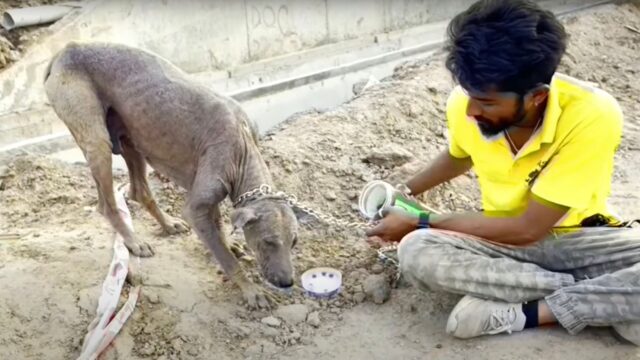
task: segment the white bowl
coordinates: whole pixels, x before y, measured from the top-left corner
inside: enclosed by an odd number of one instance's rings
[[[330,298],[338,294],[341,288],[342,278],[341,272],[335,269],[327,267],[320,267],[307,270],[306,272],[302,274],[301,279],[302,285],[307,295],[318,298]]]

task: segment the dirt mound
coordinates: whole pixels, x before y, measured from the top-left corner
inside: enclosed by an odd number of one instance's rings
[[[0,191],[3,205],[0,209],[0,218],[5,217],[4,225],[13,224],[24,226],[44,221],[50,221],[70,206],[87,206],[91,201],[87,193],[90,184],[83,180],[87,173],[78,168],[60,168],[60,164],[43,158],[25,157],[17,160],[7,167],[0,170]]]
[[[394,183],[405,181],[434,157],[446,148],[446,125],[443,120],[445,103],[452,84],[440,67],[441,57],[437,57],[422,63],[413,63],[397,68],[391,79],[373,87],[335,110],[292,118],[263,140],[262,149],[274,174],[279,189],[296,194],[298,198],[313,206],[349,220],[361,219],[356,206],[358,194],[366,183],[375,179],[382,179]],[[444,210],[457,211],[476,208],[478,193],[469,176],[445,185],[428,194],[423,200],[431,206]]]

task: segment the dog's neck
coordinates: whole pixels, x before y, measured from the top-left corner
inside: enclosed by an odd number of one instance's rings
[[[271,186],[272,184],[270,173],[256,145],[250,140],[251,142],[247,144],[245,152],[240,165],[235,176],[236,180],[231,187],[230,195],[231,201],[235,203],[241,195],[257,188],[264,184]]]

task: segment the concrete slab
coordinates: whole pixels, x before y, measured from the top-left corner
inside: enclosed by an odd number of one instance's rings
[[[64,135],[65,129],[46,102],[41,82],[42,70],[51,54],[70,39],[94,37],[93,40],[109,40],[142,45],[165,56],[187,70],[202,69],[194,62],[213,61],[204,70],[193,75],[195,80],[240,100],[263,133],[295,112],[334,106],[350,98],[352,84],[373,75],[379,78],[389,75],[393,64],[408,56],[426,56],[431,49],[429,44],[443,41],[447,21],[416,26],[420,22],[444,18],[466,7],[471,0],[453,0],[443,8],[434,5],[432,0],[408,0],[400,2],[385,0],[370,2],[358,0],[351,5],[333,0],[315,1],[314,14],[303,6],[306,2],[267,0],[251,0],[243,7],[234,1],[228,8],[221,2],[204,3],[199,1],[150,3],[125,0],[89,5],[85,13],[66,23],[55,36],[32,50],[27,58],[0,74],[3,85],[3,96],[0,100],[0,152],[13,151],[26,140],[40,138],[45,142],[53,134]],[[289,49],[270,50],[272,55],[279,51],[289,51],[301,44],[304,50],[285,55],[242,64],[234,59],[234,52],[226,54],[224,48],[249,46],[253,39],[267,40],[271,36],[293,39],[292,31],[304,31],[312,42],[296,37],[303,42]],[[538,2],[559,12],[605,2],[596,0],[565,0],[554,2],[546,0]],[[315,41],[322,37],[323,29],[318,20],[324,16],[327,29],[340,29],[345,38],[355,38],[321,46]],[[358,16],[371,17],[381,16],[386,19],[381,29],[370,22],[358,24]],[[204,26],[222,12],[229,16],[213,27]],[[251,28],[240,29],[231,19],[253,21]],[[171,17],[179,18],[171,26],[167,25]],[[148,11],[159,16],[150,21]],[[401,17],[411,13],[404,23]],[[12,111],[2,114],[4,108]],[[194,15],[187,19],[186,13]]]
[[[48,157],[69,163],[78,164],[86,164],[86,161],[82,152],[79,148],[76,147],[71,149],[61,151],[53,153]],[[112,166],[114,170],[127,170],[126,163],[122,157],[118,155],[112,155]]]

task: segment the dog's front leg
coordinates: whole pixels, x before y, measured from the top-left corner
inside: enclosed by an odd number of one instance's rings
[[[226,196],[226,190],[219,181],[211,181],[211,176],[202,176],[207,179],[199,182],[198,175],[188,196],[184,211],[184,215],[198,236],[209,248],[228,277],[241,288],[244,297],[249,307],[254,308],[269,308],[269,302],[264,292],[248,279],[236,258],[227,245],[220,227],[221,220],[218,205]]]

